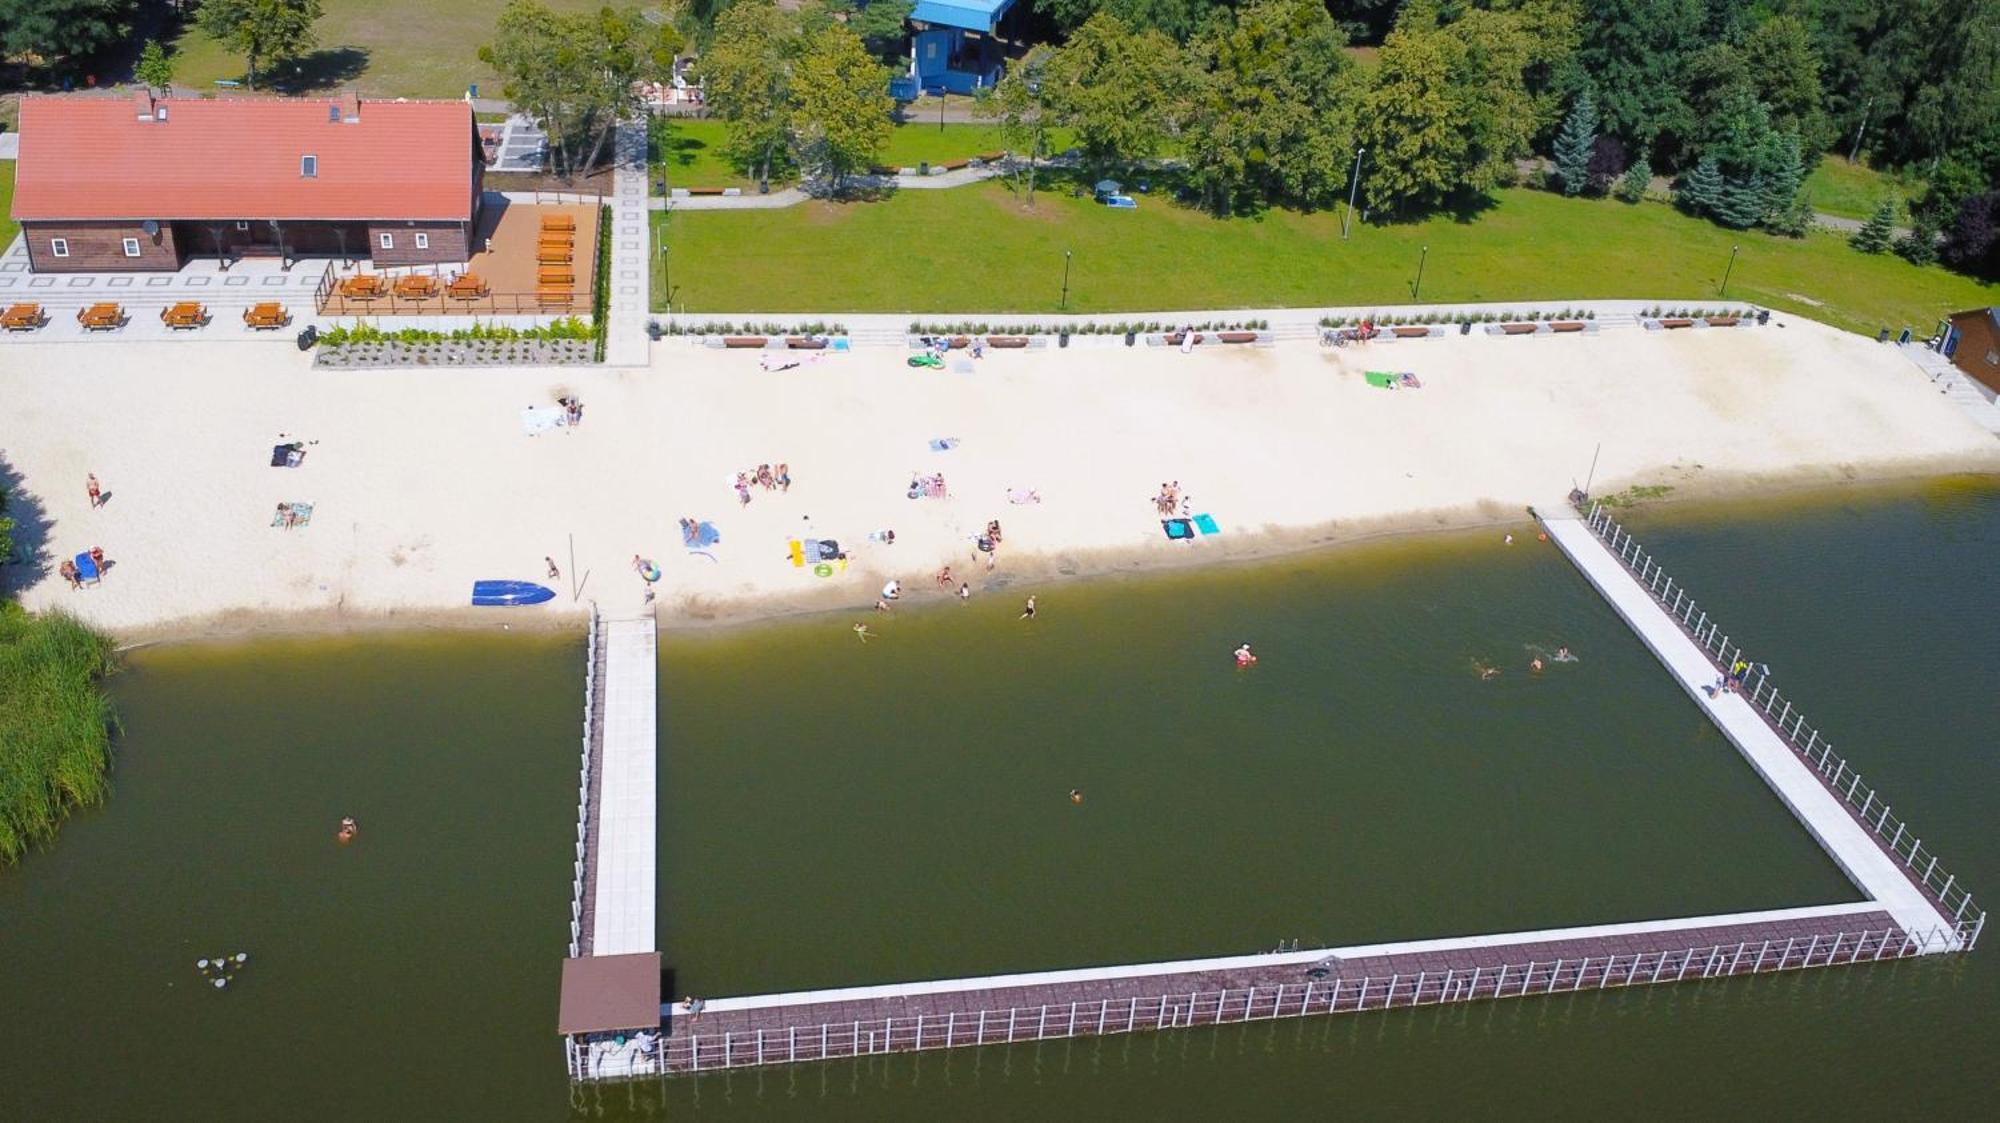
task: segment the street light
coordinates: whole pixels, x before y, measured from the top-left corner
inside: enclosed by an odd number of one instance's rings
[[[1350,195],[1346,212],[1343,217],[1342,236],[1344,241],[1348,238],[1349,228],[1353,213],[1358,189],[1358,176],[1363,156],[1366,148],[1358,146],[1351,178]]]
[[[1425,263],[1427,259],[1428,247],[1425,245],[1421,247],[1419,269],[1415,280],[1412,286],[1412,299],[1416,300],[1420,291],[1421,282],[1423,275]]]
[[[1726,296],[1726,289],[1740,246],[1733,244],[1729,261],[1726,267],[1724,276],[1718,291],[1718,296]]]
[[[1067,296],[1069,289],[1072,254],[1071,250],[1065,250],[1064,255],[1065,260],[1060,308],[1065,311],[1067,307]]]

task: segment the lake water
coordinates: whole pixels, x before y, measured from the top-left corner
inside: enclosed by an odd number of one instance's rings
[[[1042,588],[1036,620],[1017,620],[1022,589],[875,618],[865,647],[839,616],[665,639],[663,647],[660,936],[679,991],[722,994],[1268,949],[1852,900],[1855,892],[1558,554],[1521,531],[1357,548],[1249,567]],[[552,1028],[568,879],[582,639],[498,634],[260,642],[136,652],[114,684],[125,723],[111,801],[67,825],[57,846],[0,875],[0,1118],[748,1118],[1293,1117],[1330,1112],[1600,1115],[1606,1110],[1838,1116],[1984,1108],[2000,978],[1991,956],[1418,1011],[889,1058],[571,1092]],[[1953,480],[1925,487],[1762,504],[1651,509],[1627,521],[1977,890],[2000,894],[1993,743],[2000,487]],[[244,949],[252,958],[225,992],[207,986],[194,960]],[[1530,674],[1527,659],[1566,643],[1581,660]],[[1264,658],[1238,673],[1228,652],[1248,639]],[[363,826],[353,847],[331,840],[342,814]]]

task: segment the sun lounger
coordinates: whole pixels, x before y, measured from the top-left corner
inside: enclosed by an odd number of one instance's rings
[[[7,331],[38,331],[47,321],[40,305],[33,303],[19,303],[8,307],[4,313],[0,315],[0,327]]]

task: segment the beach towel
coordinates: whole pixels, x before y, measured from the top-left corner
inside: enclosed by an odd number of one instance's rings
[[[303,442],[293,442],[274,446],[270,463],[272,467],[297,467],[302,463],[305,453]]]
[[[545,431],[565,426],[567,413],[561,406],[547,406],[545,407],[526,407],[521,412],[521,422],[524,433],[530,436],[536,436]]]
[[[719,532],[712,522],[702,521],[691,531],[683,530],[684,544],[691,548],[699,548],[709,546],[719,542]]]
[[[83,584],[96,584],[100,580],[101,574],[98,565],[88,552],[81,552],[75,555],[74,561],[79,582]]]
[[[1180,518],[1160,520],[1168,539],[1181,540],[1191,539],[1196,535],[1191,520]]]
[[[1042,501],[1038,491],[1031,489],[1010,489],[1007,494],[1008,500],[1013,505],[1025,505],[1038,504]]]
[[[1398,381],[1398,376],[1395,372],[1377,371],[1366,371],[1365,376],[1367,384],[1374,387],[1394,389]]]
[[[932,439],[928,442],[930,450],[934,452],[945,452],[954,449],[961,443],[959,438],[952,437]]]
[[[1196,515],[1193,521],[1195,526],[1202,535],[1213,535],[1219,533],[1219,527],[1212,515],[1204,513]]]
[[[794,567],[803,568],[805,560],[803,545],[800,540],[794,539],[789,541],[789,550],[791,561]]]
[[[1415,389],[1423,387],[1420,379],[1412,372],[1401,372],[1399,376],[1399,385],[1403,388]]]
[[[291,528],[309,526],[313,512],[313,504],[304,502],[282,502],[277,505],[271,525],[273,527]]]

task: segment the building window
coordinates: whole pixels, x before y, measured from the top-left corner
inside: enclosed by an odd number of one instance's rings
[[[341,111],[339,105],[335,104],[328,106],[328,118],[329,123],[339,123],[341,120]]]
[[[235,229],[241,231],[248,231],[250,228],[250,222],[247,220],[237,220],[234,224]]]
[[[418,249],[426,249],[430,248],[429,238],[427,232],[417,232],[414,234],[415,246]]]
[[[315,155],[305,155],[301,156],[300,172],[301,176],[307,178],[315,178],[317,170],[317,159]]]
[[[388,232],[381,232],[378,237],[379,247],[382,249],[394,249],[393,235]]]
[[[52,256],[59,258],[66,258],[70,256],[69,246],[66,238],[51,238],[50,245]]]
[[[131,258],[135,258],[141,256],[141,248],[139,238],[123,238],[123,247],[124,255]]]
[[[163,123],[169,119],[168,105],[160,104],[155,107],[155,119]]]

